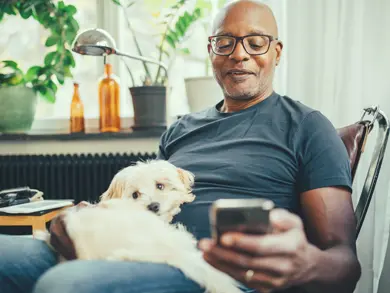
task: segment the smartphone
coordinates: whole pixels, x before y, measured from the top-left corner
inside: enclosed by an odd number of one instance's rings
[[[271,228],[269,218],[270,211],[274,208],[274,204],[271,200],[259,198],[254,199],[221,199],[214,201],[211,207],[209,215],[212,235],[213,239],[218,243],[221,235],[227,232],[240,232],[248,234],[265,234],[271,232]]]

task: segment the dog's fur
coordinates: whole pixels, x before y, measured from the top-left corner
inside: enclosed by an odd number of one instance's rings
[[[155,160],[144,163],[138,163],[134,166],[127,167],[116,174],[107,190],[101,197],[101,201],[96,205],[91,205],[80,209],[65,211],[65,220],[67,232],[73,241],[78,259],[90,260],[95,259],[165,263],[181,270],[186,276],[194,281],[211,293],[241,293],[235,280],[211,266],[202,257],[201,252],[197,249],[195,238],[180,225],[170,225],[173,216],[180,212],[181,204],[193,201],[195,197],[191,192],[194,181],[194,175],[187,171],[177,168],[166,161]],[[150,204],[158,203],[160,208],[153,213],[150,209]]]

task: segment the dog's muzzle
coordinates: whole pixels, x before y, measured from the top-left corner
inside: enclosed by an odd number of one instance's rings
[[[160,208],[160,204],[157,202],[153,202],[151,203],[147,206],[148,210],[152,211],[152,212],[156,213],[158,212]]]

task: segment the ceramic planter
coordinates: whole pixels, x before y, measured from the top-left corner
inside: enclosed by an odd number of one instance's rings
[[[19,85],[20,86],[0,87],[0,133],[21,133],[28,132],[31,128],[35,116],[37,100],[37,96],[33,90],[25,86]]]
[[[161,127],[162,128],[166,128],[167,124],[166,117],[166,87],[162,86],[142,86],[138,87],[133,87],[129,89],[132,97],[133,106],[134,110],[134,124],[133,129],[140,129]]]

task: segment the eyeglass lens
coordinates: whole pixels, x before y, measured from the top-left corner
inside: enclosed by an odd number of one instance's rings
[[[248,54],[258,55],[263,54],[268,50],[269,42],[269,38],[264,36],[248,36],[243,39],[243,43],[244,47]],[[226,36],[217,36],[212,39],[212,45],[213,49],[216,54],[226,55],[230,55],[233,51],[235,47],[236,40],[234,37]]]

